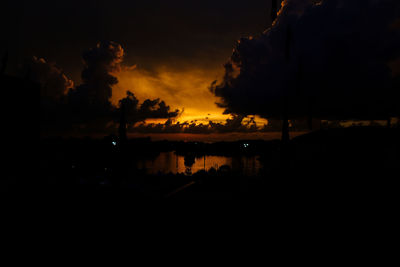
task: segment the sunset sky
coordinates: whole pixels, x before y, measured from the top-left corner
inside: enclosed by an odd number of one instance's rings
[[[80,75],[83,68],[81,55],[83,51],[94,46],[101,40],[111,40],[121,44],[125,51],[124,66],[137,66],[134,70],[128,68],[115,75],[119,80],[113,91],[113,103],[124,97],[127,90],[133,91],[139,100],[160,98],[174,109],[185,109],[178,121],[198,120],[206,122],[210,121],[223,122],[229,115],[222,115],[223,110],[215,105],[216,99],[208,89],[214,80],[220,80],[224,72],[223,65],[231,54],[236,41],[241,37],[260,33],[271,24],[270,14],[271,5],[269,0],[256,0],[244,1],[232,0],[212,1],[208,0],[198,1],[175,0],[171,1],[152,0],[140,1],[75,1],[41,1],[16,1],[10,4],[16,14],[10,14],[9,20],[19,28],[19,33],[10,32],[11,38],[7,39],[10,52],[11,64],[22,63],[24,58],[34,56],[56,63],[75,84],[81,83]]]
[[[398,95],[400,52],[400,6],[396,0],[297,0],[276,1],[278,17],[272,22],[273,0],[216,0],[188,1],[180,0],[112,1],[78,0],[60,1],[40,0],[36,1],[6,1],[7,13],[0,17],[2,30],[0,49],[1,54],[8,53],[7,74],[31,78],[41,85],[41,111],[46,117],[45,121],[58,124],[62,121],[77,123],[76,119],[85,120],[84,126],[98,132],[100,120],[104,129],[116,128],[119,120],[116,116],[121,100],[129,106],[128,123],[136,132],[169,133],[183,132],[193,134],[199,133],[266,132],[283,128],[272,120],[281,121],[284,108],[291,121],[309,118],[344,120],[387,120],[398,115],[398,105],[395,100]],[[304,128],[303,121],[291,125],[294,130]],[[69,112],[77,114],[82,118],[74,118]],[[87,110],[81,116],[82,108]]]

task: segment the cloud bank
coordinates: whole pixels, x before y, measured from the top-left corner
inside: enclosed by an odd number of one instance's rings
[[[225,113],[245,115],[257,114],[267,118],[280,118],[285,108],[290,118],[301,118],[311,115],[315,117],[335,119],[342,118],[348,119],[381,118],[399,115],[399,80],[389,66],[389,62],[393,62],[400,57],[400,35],[399,28],[394,26],[400,14],[400,3],[395,0],[330,0],[320,1],[302,0],[284,1],[273,26],[257,37],[243,38],[239,40],[229,61],[225,65],[225,75],[222,82],[212,84],[211,91],[220,98],[218,105],[225,108]]]
[[[124,55],[124,50],[120,44],[108,41],[98,43],[95,47],[84,52],[82,56],[84,63],[84,69],[82,72],[82,84],[73,89],[73,82],[66,77],[56,66],[48,63],[43,59],[34,58],[29,67],[30,78],[40,84],[42,89],[46,94],[41,93],[41,102],[42,126],[51,126],[67,128],[71,127],[75,124],[84,124],[96,130],[105,129],[108,124],[118,123],[121,117],[122,105],[126,114],[127,122],[132,124],[154,118],[165,119],[177,117],[180,113],[180,110],[170,111],[170,107],[163,100],[157,99],[146,99],[140,104],[134,93],[127,91],[124,97],[116,104],[112,104],[112,99],[114,87],[118,84],[117,74],[124,68],[132,69],[123,65]],[[48,95],[52,96],[50,101],[42,101]],[[63,99],[62,103],[57,100]]]
[[[57,101],[61,99],[70,89],[74,87],[74,82],[66,76],[61,68],[54,63],[47,62],[44,58],[32,57],[25,65],[25,69],[23,72],[27,75],[29,79],[37,83],[41,84],[41,88],[40,95],[42,100],[49,99],[53,101]]]

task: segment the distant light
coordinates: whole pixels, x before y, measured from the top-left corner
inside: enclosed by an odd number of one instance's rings
[[[113,140],[112,145],[116,146],[118,144],[116,143],[118,142],[114,141]]]
[[[242,145],[246,148],[249,147],[249,144],[246,143]]]

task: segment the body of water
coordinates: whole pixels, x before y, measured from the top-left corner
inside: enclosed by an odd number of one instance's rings
[[[162,152],[153,160],[141,160],[137,162],[137,169],[146,170],[147,174],[167,173],[171,173],[175,174],[180,173],[193,174],[199,171],[204,170],[209,171],[211,168],[218,169],[223,166],[227,166],[235,172],[239,172],[245,175],[249,176],[258,174],[262,166],[256,156],[250,157],[236,157],[214,156],[208,156],[189,159],[177,154],[174,152]]]

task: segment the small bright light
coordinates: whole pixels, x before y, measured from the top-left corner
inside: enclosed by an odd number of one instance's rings
[[[245,148],[249,147],[249,143],[248,145],[247,143],[243,145]]]
[[[113,140],[112,145],[116,146],[118,144],[116,143],[118,142],[114,141]]]

